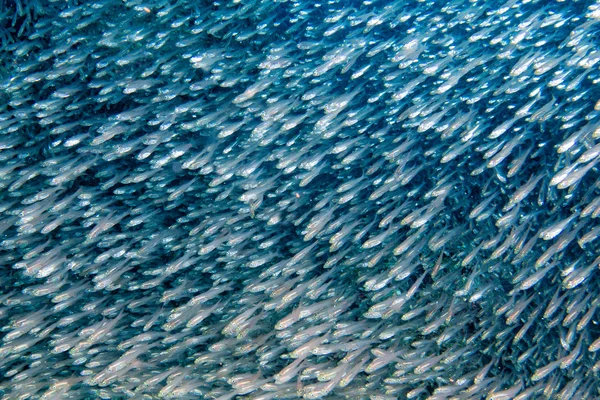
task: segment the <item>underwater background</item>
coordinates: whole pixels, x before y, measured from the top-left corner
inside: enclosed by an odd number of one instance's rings
[[[482,0],[366,1],[0,0],[0,396],[7,399],[401,399],[600,399],[600,330],[596,313],[599,301],[600,131],[600,3],[589,1]]]

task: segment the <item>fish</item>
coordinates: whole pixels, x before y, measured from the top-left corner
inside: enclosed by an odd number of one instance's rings
[[[594,354],[598,347],[593,323],[600,295],[594,283],[600,198],[597,194],[600,127],[596,68],[600,58],[592,43],[600,13],[597,5],[562,2],[549,6],[529,1],[475,2],[277,2],[257,0],[212,3],[98,0],[81,4],[31,1],[8,2],[0,14],[0,77],[0,264],[5,267],[0,276],[0,392],[7,398],[317,398],[533,398],[537,396],[586,399],[599,391],[595,378],[580,371],[600,370]]]

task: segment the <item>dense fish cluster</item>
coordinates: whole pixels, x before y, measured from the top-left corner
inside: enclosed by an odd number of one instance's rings
[[[308,1],[238,0],[226,1],[128,0],[4,1],[0,14],[0,393],[6,399],[117,398],[246,399],[589,399],[600,397],[600,330],[596,313],[599,304],[600,128],[600,5],[589,1],[481,0],[430,1]]]

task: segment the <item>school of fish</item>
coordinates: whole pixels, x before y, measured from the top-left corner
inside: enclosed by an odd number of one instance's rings
[[[13,0],[0,2],[0,397],[8,399],[416,399],[600,399],[599,267],[600,263],[600,1],[554,0],[389,0],[227,0],[205,1],[161,0]]]

